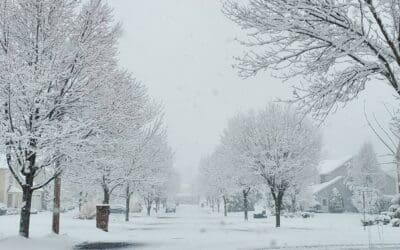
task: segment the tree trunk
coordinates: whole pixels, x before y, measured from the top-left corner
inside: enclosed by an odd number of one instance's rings
[[[225,218],[227,215],[227,200],[225,194],[223,197],[224,214]]]
[[[396,160],[397,174],[397,191],[399,195],[400,193],[400,141],[399,144],[397,148],[396,156]]]
[[[151,208],[152,202],[150,198],[150,195],[147,199],[147,203],[146,201],[147,205],[147,215],[150,216],[151,214]]]
[[[248,192],[250,191],[246,191],[244,188],[243,193],[243,200],[244,216],[244,220],[246,220],[247,222],[248,218]]]
[[[52,229],[52,230],[54,233],[59,234],[60,214],[60,202],[61,184],[61,180],[60,176],[57,176],[54,180],[54,190],[53,209]]]
[[[125,221],[127,222],[129,221],[130,205],[130,199],[131,195],[130,192],[130,188],[128,184],[126,187],[126,200],[125,217]]]
[[[148,205],[147,208],[147,215],[150,216],[151,214],[151,205]]]
[[[156,202],[156,212],[157,214],[159,210],[160,200],[158,197],[155,202]]]
[[[28,184],[27,186],[23,186],[22,189],[23,192],[22,203],[20,218],[19,232],[20,236],[27,238],[29,238],[30,215],[30,214],[33,190],[31,190],[31,186]],[[32,184],[33,182],[33,177],[27,177],[27,179],[30,178],[32,179]]]
[[[280,227],[280,216],[281,206],[280,201],[276,201],[275,206],[275,211],[276,223],[276,227]]]
[[[104,191],[103,204],[109,204],[110,198],[110,194],[108,188],[104,187],[103,190]]]
[[[221,200],[217,199],[217,212],[220,213],[220,201]]]
[[[81,210],[83,203],[83,191],[80,191],[79,193],[79,197],[78,204],[79,212],[80,214]]]
[[[276,223],[276,227],[280,227],[280,219],[281,211],[283,196],[284,193],[281,189],[279,192],[278,190],[278,195],[273,195],[275,204],[275,211]]]

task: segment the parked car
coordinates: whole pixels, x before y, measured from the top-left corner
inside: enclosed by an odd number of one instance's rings
[[[2,203],[0,203],[0,215],[6,215],[7,213],[7,207]]]
[[[316,206],[311,207],[307,209],[306,208],[306,212],[313,213],[322,213],[322,210],[320,205],[316,205]]]
[[[176,207],[174,206],[167,206],[165,210],[166,213],[176,213]]]
[[[68,212],[69,211],[76,209],[75,208],[75,206],[71,205],[66,208]]]
[[[7,208],[7,213],[6,211],[7,215],[14,215],[19,214],[19,209],[13,208]]]
[[[309,218],[314,217],[314,213],[312,212],[301,212],[300,214],[302,218]]]
[[[258,213],[254,213],[253,216],[254,219],[266,218],[268,217],[265,210],[261,211],[263,212]]]
[[[30,213],[31,214],[38,214],[38,210],[34,208],[31,208]]]
[[[113,205],[110,205],[110,213],[122,214],[125,213],[125,206],[117,204]]]

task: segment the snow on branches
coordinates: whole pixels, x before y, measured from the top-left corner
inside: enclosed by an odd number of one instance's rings
[[[245,77],[252,76],[263,70],[271,69],[278,73],[278,77],[286,79],[301,76],[305,79],[304,83],[294,87],[294,99],[301,104],[301,108],[307,112],[312,112],[316,117],[323,118],[337,108],[338,104],[343,104],[357,97],[371,78],[385,79],[400,95],[400,0],[345,0],[324,1],[314,0],[269,0],[248,0],[244,2],[233,0],[226,0],[223,6],[224,14],[247,32],[248,39],[242,39],[242,44],[248,48],[247,52],[239,60],[238,67],[241,75]]]
[[[113,24],[110,8],[101,1],[89,1],[84,4],[70,0],[66,1],[44,0],[11,1],[5,0],[0,3],[0,68],[0,99],[2,103],[2,118],[0,122],[0,139],[5,150],[8,165],[11,172],[22,188],[24,204],[22,208],[20,234],[29,237],[29,214],[32,192],[43,187],[60,174],[65,166],[61,161],[71,158],[81,141],[90,130],[80,114],[87,104],[87,100],[92,92],[101,84],[107,73],[116,64],[116,42],[120,28]],[[38,182],[34,181],[39,174],[43,177]]]
[[[231,119],[221,138],[221,156],[225,158],[225,164],[220,164],[215,160],[211,163],[206,163],[216,158],[210,158],[203,164],[200,173],[205,174],[211,171],[207,176],[216,175],[214,179],[221,175],[219,171],[232,174],[231,179],[236,180],[236,184],[246,184],[248,188],[257,186],[261,183],[268,187],[275,203],[277,219],[276,226],[280,225],[279,216],[284,194],[291,189],[298,188],[308,178],[314,174],[315,167],[318,161],[321,147],[321,137],[315,126],[307,119],[297,114],[290,107],[271,104],[257,112],[252,111],[239,114]],[[211,181],[217,185],[221,185],[221,182]]]
[[[104,192],[104,202],[108,204],[110,194],[118,187],[126,183],[129,178],[144,178],[141,174],[144,169],[165,163],[172,168],[172,154],[167,144],[162,122],[162,111],[160,105],[151,100],[144,85],[133,79],[129,73],[119,68],[117,61],[117,42],[120,31],[119,25],[114,22],[111,8],[101,0],[78,1],[72,0],[5,0],[0,2],[0,92],[1,108],[0,131],[0,152],[5,153],[9,169],[23,191],[23,206],[21,212],[20,235],[29,237],[29,217],[33,191],[40,189],[62,174],[68,179],[67,183],[78,183],[88,191],[93,184],[99,184]],[[145,168],[138,168],[132,171],[139,157],[157,162],[148,163]],[[141,154],[141,148],[146,144],[146,154]],[[155,141],[147,146],[149,140]]]

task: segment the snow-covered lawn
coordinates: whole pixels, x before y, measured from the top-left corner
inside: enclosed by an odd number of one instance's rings
[[[255,219],[251,216],[248,222],[243,221],[242,213],[229,214],[227,218],[196,206],[181,205],[178,209],[176,214],[159,214],[158,217],[132,216],[130,222],[125,222],[123,215],[112,215],[108,233],[97,230],[94,221],[85,221],[73,219],[73,213],[62,214],[61,221],[61,236],[50,235],[51,214],[46,212],[32,215],[31,228],[31,239],[27,240],[17,237],[18,223],[18,215],[0,216],[0,249],[72,249],[74,245],[84,242],[131,242],[135,244],[131,249],[263,249],[293,246],[302,246],[295,249],[302,249],[314,247],[313,249],[370,249],[369,245],[374,244],[375,249],[382,249],[384,245],[396,244],[392,249],[400,249],[400,229],[388,226],[370,226],[364,231],[360,224],[360,214],[318,214],[313,218],[306,219],[300,218],[282,218],[282,227],[278,229],[274,228],[274,218],[262,219]]]

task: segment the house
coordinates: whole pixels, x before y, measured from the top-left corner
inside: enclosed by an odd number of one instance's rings
[[[353,157],[345,157],[345,158],[334,160],[324,160],[318,165],[319,183],[311,186],[311,189],[315,199],[319,207],[322,212],[341,212],[345,211],[350,212],[357,212],[357,210],[352,203],[352,192],[349,187],[348,180],[349,172],[353,163]],[[380,173],[379,184],[380,190],[383,194],[390,195],[394,195],[396,192],[396,180],[385,172],[379,168],[376,170]],[[336,203],[333,207],[332,201],[335,195],[336,196],[340,197],[341,204]]]
[[[7,166],[7,164],[4,159],[0,161],[0,202],[7,206],[9,208],[20,209],[22,202],[22,190],[21,188],[14,178]],[[37,190],[33,192],[32,201],[32,208],[41,211],[42,209],[42,202],[43,190]]]

